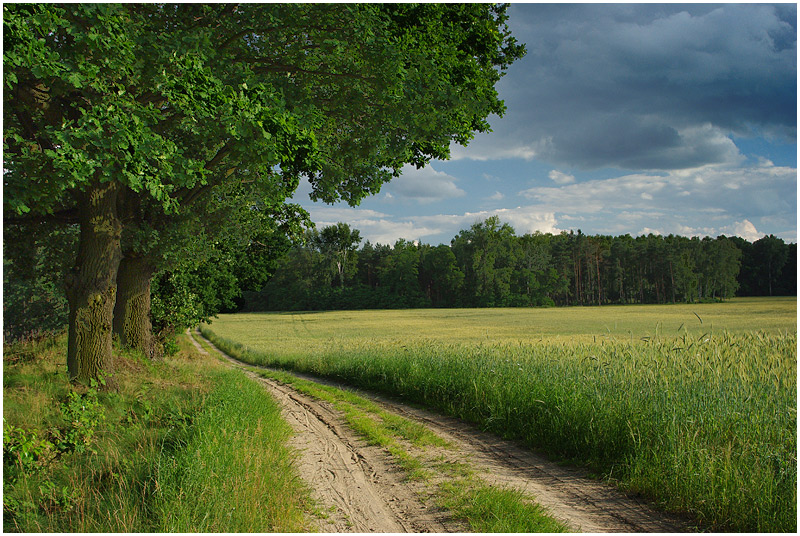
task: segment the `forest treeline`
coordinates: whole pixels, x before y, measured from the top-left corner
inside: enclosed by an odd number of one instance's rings
[[[622,236],[584,235],[581,231],[552,234],[535,233],[518,236],[511,226],[493,216],[458,233],[449,244],[436,246],[399,239],[393,246],[366,242],[359,249],[360,232],[343,223],[308,232],[304,243],[289,250],[280,262],[273,277],[260,292],[244,293],[247,310],[314,310],[368,308],[463,307],[493,307],[693,302],[725,299],[737,296],[796,295],[796,246],[771,235],[751,243],[739,237],[693,238],[671,235]]]

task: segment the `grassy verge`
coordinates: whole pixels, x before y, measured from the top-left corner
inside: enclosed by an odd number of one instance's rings
[[[316,399],[326,401],[342,413],[349,426],[370,443],[385,448],[404,470],[408,478],[428,483],[439,505],[451,511],[455,518],[467,521],[474,532],[542,533],[566,532],[567,528],[535,503],[535,499],[516,490],[502,489],[488,485],[475,476],[471,470],[462,464],[441,463],[435,452],[427,447],[452,448],[448,443],[421,424],[383,410],[375,403],[348,391],[305,380],[284,372],[251,368],[258,375],[290,385],[296,390]]]
[[[179,354],[161,361],[151,362],[135,354],[115,350],[115,372],[106,386],[74,387],[67,382],[63,362],[67,344],[64,338],[4,346],[3,396],[4,434],[3,530],[7,532],[285,532],[310,530],[306,513],[311,509],[310,498],[291,467],[291,455],[284,443],[290,431],[281,419],[277,406],[262,388],[240,372],[231,370],[213,358],[199,355],[185,337],[181,337]]]
[[[459,343],[455,340],[367,340],[360,336],[339,335],[305,344],[306,338],[314,338],[315,315],[296,318],[285,315],[262,315],[262,323],[251,319],[247,327],[254,337],[280,324],[290,325],[297,331],[293,343],[288,336],[280,345],[296,350],[276,352],[250,349],[248,337],[237,335],[237,342],[224,340],[205,326],[203,333],[242,361],[311,373],[405,398],[477,423],[502,436],[518,438],[553,455],[586,466],[626,488],[649,497],[666,509],[690,513],[706,528],[718,530],[795,532],[797,523],[797,332],[704,333],[697,337],[681,330],[669,337],[657,332],[649,337],[620,340],[609,337],[508,342]],[[371,312],[373,326],[380,323],[380,312]],[[224,320],[213,328],[224,335]],[[346,328],[357,333],[357,325]]]

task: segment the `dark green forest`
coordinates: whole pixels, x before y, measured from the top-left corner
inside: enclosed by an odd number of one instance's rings
[[[796,296],[797,246],[770,235],[751,243],[739,237],[630,236],[584,235],[580,230],[556,235],[536,233],[518,236],[512,227],[493,217],[459,232],[448,244],[432,245],[401,240],[392,245],[362,243],[360,232],[343,223],[292,235],[284,229],[268,229],[256,234],[247,245],[219,242],[209,244],[202,263],[191,269],[163,270],[153,276],[151,318],[154,332],[163,337],[222,312],[253,311],[449,307],[514,307],[692,302],[724,300],[736,296]],[[5,229],[4,290],[4,335],[8,340],[36,332],[57,331],[67,323],[68,308],[62,284],[77,240],[77,229],[44,225]]]
[[[671,235],[624,236],[584,235],[580,230],[556,235],[536,233],[518,236],[512,227],[493,217],[459,232],[448,245],[433,245],[399,240],[392,246],[367,242],[359,248],[360,232],[342,223],[307,233],[305,242],[292,248],[279,263],[275,274],[261,291],[245,293],[244,306],[249,310],[313,310],[371,308],[463,307],[509,307],[691,302],[721,300],[737,296],[796,295],[796,246],[770,235],[751,243],[739,237],[693,238]]]

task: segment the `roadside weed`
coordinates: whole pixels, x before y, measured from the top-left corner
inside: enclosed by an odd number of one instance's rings
[[[180,352],[159,362],[115,348],[114,388],[99,384],[87,387],[69,385],[63,360],[66,350],[66,336],[48,342],[38,341],[4,346],[3,433],[3,527],[5,532],[286,532],[311,530],[304,512],[311,509],[309,495],[295,474],[292,459],[284,444],[288,432],[275,404],[263,390],[240,372],[230,370],[215,359],[198,355],[185,337],[179,337]]]

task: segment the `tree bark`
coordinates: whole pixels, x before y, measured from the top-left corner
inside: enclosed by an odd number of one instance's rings
[[[153,358],[157,356],[156,347],[153,335],[150,314],[151,297],[150,290],[151,279],[155,269],[147,257],[131,255],[126,255],[121,259],[117,276],[117,293],[113,316],[113,333],[117,335],[124,346],[140,350],[148,357]]]
[[[66,279],[66,293],[70,309],[67,364],[70,381],[86,381],[109,372],[112,353],[112,322],[116,291],[116,277],[121,255],[120,242],[122,225],[117,215],[116,205],[119,188],[116,183],[101,183],[95,180],[86,191],[77,194],[80,229],[78,252],[75,265]]]

